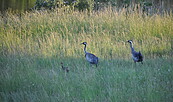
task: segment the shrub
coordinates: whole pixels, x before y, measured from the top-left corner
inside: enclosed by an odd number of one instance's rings
[[[69,7],[73,10],[76,9],[80,11],[86,10],[91,11],[93,9],[94,5],[94,0],[37,0],[35,4],[34,9],[40,10],[41,9],[48,9],[52,10],[50,9],[60,8],[66,6],[64,7]]]

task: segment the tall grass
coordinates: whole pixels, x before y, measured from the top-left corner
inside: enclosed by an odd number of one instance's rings
[[[126,15],[125,10],[120,12],[107,9],[103,11],[90,13],[90,15],[86,12],[75,12],[71,13],[53,12],[47,12],[45,11],[41,12],[27,13],[22,15],[21,17],[19,16],[9,14],[5,17],[0,19],[1,25],[0,24],[1,36],[1,46],[6,49],[10,53],[16,53],[18,52],[23,53],[27,52],[27,54],[32,55],[32,54],[48,56],[52,56],[56,55],[65,57],[66,56],[80,57],[83,53],[81,48],[84,48],[79,44],[83,41],[87,41],[89,45],[88,50],[92,51],[98,55],[103,58],[116,58],[121,56],[125,57],[129,57],[129,45],[125,42],[130,39],[134,40],[135,47],[140,50],[145,54],[149,55],[149,56],[154,54],[158,55],[168,55],[171,50],[171,41],[173,37],[173,19],[172,14],[169,15],[165,13],[163,16],[157,14],[152,16],[143,15],[136,12]]]
[[[58,101],[63,102],[74,101],[105,102],[110,101],[115,102],[136,101],[155,102],[172,101],[173,97],[172,93],[173,89],[172,87],[173,69],[172,49],[173,43],[173,15],[166,13],[162,15],[157,14],[153,15],[147,15],[139,13],[135,11],[127,14],[125,10],[118,11],[109,8],[98,12],[71,12],[69,13],[58,11],[51,12],[47,11],[38,11],[25,13],[21,15],[14,15],[9,12],[6,13],[6,16],[0,18],[0,63],[1,67],[0,78],[0,101],[9,102],[9,101],[20,102],[39,102]],[[88,42],[87,50],[97,55],[100,59],[98,68],[89,65],[84,59],[83,46],[79,44],[84,41]],[[134,40],[134,46],[136,50],[140,50],[144,55],[144,64],[134,64],[130,57],[130,50],[129,45],[126,41],[130,39]],[[70,72],[66,73],[61,70],[60,62],[64,62],[64,64],[70,68]]]

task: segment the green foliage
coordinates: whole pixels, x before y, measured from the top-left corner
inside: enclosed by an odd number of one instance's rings
[[[133,3],[129,0],[122,0],[124,1],[118,0],[37,0],[34,8],[35,9],[39,10],[40,9],[52,9],[65,7],[68,8],[70,7],[70,10],[74,10],[76,9],[80,11],[89,10],[87,11],[92,11],[94,9],[98,9],[102,7],[102,5],[114,6],[119,7],[123,7],[127,8],[128,7]],[[146,8],[152,6],[152,3],[150,2],[148,2],[141,0],[135,2],[136,4],[140,4],[144,11],[148,11],[147,10]]]
[[[61,7],[63,3],[63,0],[37,0],[35,4],[34,9],[39,9],[43,8],[48,9],[53,9],[59,7]]]
[[[80,10],[78,11],[82,11],[86,10],[91,11],[93,8],[94,0],[46,0],[48,1],[44,0],[37,0],[36,4],[34,8],[36,9],[40,9],[42,8],[47,9],[51,9],[60,8],[64,7],[64,6],[68,8],[70,5],[70,8],[71,10],[76,9]]]
[[[78,6],[77,4],[76,6],[79,10],[80,11],[89,10],[87,11],[92,11],[94,6],[94,0],[79,0]]]

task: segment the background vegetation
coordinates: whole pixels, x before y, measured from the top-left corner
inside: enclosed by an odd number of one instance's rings
[[[95,10],[101,9],[101,8],[109,5],[121,8],[124,7],[133,7],[134,4],[139,4],[142,8],[143,6],[144,11],[156,10],[160,9],[158,10],[162,11],[166,10],[168,11],[172,10],[173,6],[173,1],[171,0],[0,0],[0,11],[2,12],[8,9],[11,9],[16,11],[14,12],[21,11],[19,12],[29,10],[36,8],[34,9],[39,9],[43,7],[44,8],[50,9],[55,8],[59,8],[63,6],[70,7],[71,9],[86,10],[84,9],[90,10],[94,9]]]
[[[16,102],[39,102],[58,101],[62,102],[75,101],[90,101],[103,102],[107,101],[118,102],[134,101],[155,102],[161,102],[166,101],[171,102],[173,99],[173,80],[173,61],[172,57],[173,43],[173,15],[170,13],[166,13],[150,15],[143,13],[137,9],[136,10],[132,9],[127,12],[126,9],[117,10],[111,7],[109,7],[102,10],[90,12],[86,11],[81,12],[77,11],[66,11],[66,9],[56,9],[52,11],[47,10],[41,11],[25,12],[20,15],[16,14],[14,15],[7,11],[5,15],[0,17],[0,64],[1,68],[0,77],[0,101],[5,102],[13,101]],[[130,39],[134,40],[134,46],[137,51],[140,50],[144,56],[144,64],[134,64],[131,58],[129,45],[126,41]],[[88,42],[87,50],[99,57],[99,66],[97,67],[89,65],[84,58],[83,45],[79,44],[84,41]],[[70,71],[68,74],[61,69],[60,62],[69,67]]]

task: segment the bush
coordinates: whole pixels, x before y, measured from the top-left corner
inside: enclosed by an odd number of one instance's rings
[[[77,7],[79,11],[87,10],[90,11],[93,9],[94,5],[94,0],[79,0],[79,2],[77,6],[76,4],[76,9]]]
[[[137,3],[135,4],[139,4],[136,9],[141,8],[143,12],[148,12],[150,9],[152,5],[152,3],[150,2],[145,2],[145,0],[141,0],[134,2],[133,2],[129,0],[37,0],[35,5],[34,9],[38,10],[43,9],[49,9],[51,10],[57,8],[62,8],[62,7],[69,10],[77,10],[82,11],[86,10],[88,11],[97,10],[106,6],[113,6],[111,7],[115,6],[119,8],[127,8],[129,7],[134,9],[137,6],[135,6],[131,4]]]
[[[76,9],[80,11],[86,10],[91,11],[93,9],[94,5],[94,0],[37,0],[35,5],[34,8],[35,9],[39,10],[43,8],[44,9],[51,9],[60,8],[65,6],[66,7],[71,7],[71,9]]]

